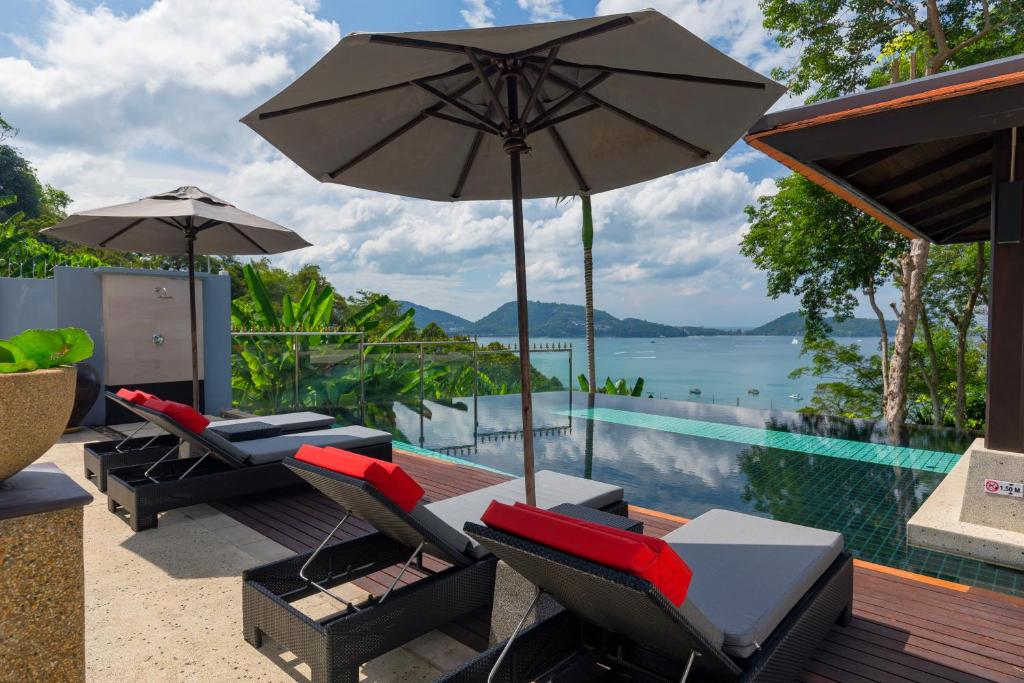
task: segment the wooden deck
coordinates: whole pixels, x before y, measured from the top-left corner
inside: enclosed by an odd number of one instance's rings
[[[855,569],[854,620],[849,627],[834,626],[820,649],[808,663],[801,679],[809,683],[869,681],[880,683],[960,681],[1024,681],[1024,600],[857,561]],[[223,512],[298,553],[313,549],[340,519],[340,508],[317,492],[299,492],[270,498],[263,494],[230,500],[217,505]],[[503,481],[505,476],[396,450],[394,460],[420,482],[430,499],[438,500]],[[487,644],[488,615],[480,612],[446,628],[448,634],[479,650]],[[686,520],[643,508],[631,508],[629,516],[644,521],[646,534],[660,537]],[[394,568],[362,579],[359,586],[371,592],[381,592],[398,569]],[[337,536],[349,539],[373,530],[362,520],[349,520]],[[420,577],[411,571],[407,580],[414,581]],[[444,564],[433,559],[437,568]]]

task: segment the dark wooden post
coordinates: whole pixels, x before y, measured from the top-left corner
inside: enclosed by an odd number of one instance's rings
[[[1024,279],[1024,243],[1021,238],[1022,207],[1018,201],[1010,201],[1014,197],[1019,198],[1020,183],[1024,182],[1024,127],[1013,130],[998,131],[994,134],[993,157],[991,241],[991,285],[988,328],[988,383],[985,445],[991,449],[1024,452]]]

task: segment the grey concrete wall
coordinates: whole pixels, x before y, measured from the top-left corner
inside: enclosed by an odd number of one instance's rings
[[[94,354],[89,361],[104,378],[106,364],[103,326],[102,275],[109,272],[144,277],[187,277],[186,272],[114,268],[85,269],[57,267],[53,279],[0,278],[0,338],[10,336],[30,327],[53,327],[74,326],[86,329],[96,342]],[[230,278],[225,274],[197,273],[197,284],[203,287],[204,367],[205,408],[208,413],[214,414],[231,407]],[[105,402],[101,399],[92,407],[82,424],[103,424],[105,420]]]
[[[9,278],[0,278],[0,339],[8,338],[30,328],[50,328],[56,326],[56,313],[55,284],[53,279]]]

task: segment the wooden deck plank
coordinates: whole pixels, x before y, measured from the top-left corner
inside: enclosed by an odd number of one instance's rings
[[[1004,681],[1024,681],[1024,600],[981,589],[969,588],[897,570],[857,562],[854,571],[854,620],[850,626],[834,626],[819,649],[807,664],[800,680],[809,683],[912,683]],[[285,491],[269,498],[265,495],[243,497],[216,504],[222,511],[297,553],[313,549],[334,526],[342,513],[340,506],[313,490]],[[439,500],[507,480],[505,475],[397,450],[393,459],[419,481],[429,499]],[[489,613],[482,610],[446,627],[445,633],[476,649],[487,646]],[[630,517],[644,522],[646,534],[660,537],[687,521],[676,516],[641,508],[630,508]],[[357,581],[361,588],[380,594],[396,574],[396,566]],[[338,533],[338,538],[351,538],[373,531],[366,521],[350,518]],[[433,570],[445,566],[439,559],[427,558],[424,563]],[[420,573],[414,572],[401,583],[416,580]]]

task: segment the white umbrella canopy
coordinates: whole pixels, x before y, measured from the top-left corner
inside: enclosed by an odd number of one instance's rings
[[[784,87],[742,65],[653,9],[633,13],[558,22],[467,30],[349,35],[296,81],[242,119],[245,123],[318,180],[431,200],[513,200],[513,231],[519,330],[525,488],[527,501],[534,504],[532,415],[522,199],[597,193],[658,177],[718,159],[784,92]]]
[[[188,255],[191,335],[193,408],[199,409],[198,355],[196,321],[194,255],[254,255],[280,253],[312,245],[292,230],[244,211],[193,186],[183,186],[171,191],[151,196],[129,203],[74,213],[56,225],[40,231],[43,235],[75,243],[121,251],[162,255]]]

